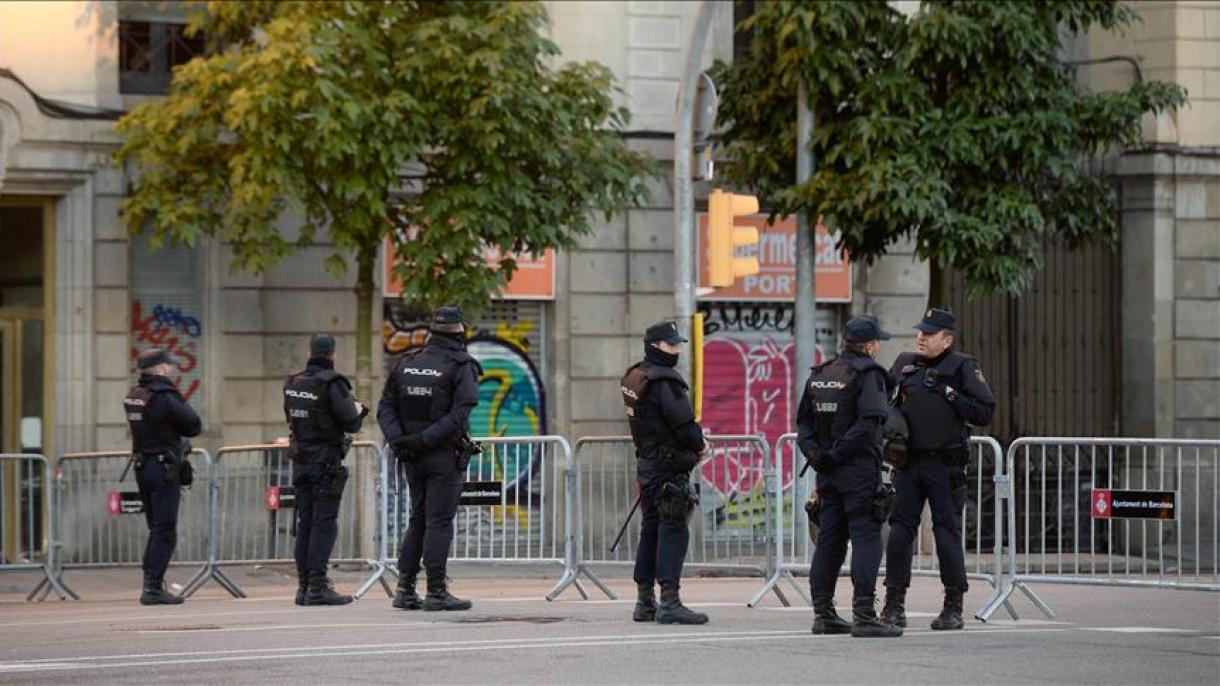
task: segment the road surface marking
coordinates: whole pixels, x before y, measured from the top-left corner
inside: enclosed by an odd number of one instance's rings
[[[1132,634],[1151,633],[1196,633],[1196,630],[1174,628],[1152,627],[1084,627],[1085,630],[1118,633],[1128,633]]]

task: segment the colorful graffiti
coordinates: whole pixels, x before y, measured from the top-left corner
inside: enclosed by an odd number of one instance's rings
[[[174,361],[177,368],[171,380],[187,400],[197,402],[200,396],[201,378],[199,363],[203,333],[200,319],[181,310],[158,303],[153,306],[150,312],[145,313],[142,301],[136,298],[132,301],[130,362],[132,375],[138,373],[135,360],[142,351],[156,347],[165,349]]]
[[[804,374],[795,371],[792,306],[787,304],[755,305],[733,304],[701,305],[704,316],[704,375],[703,426],[709,433],[722,435],[735,434],[763,435],[770,447],[783,434],[793,430],[795,414],[794,391]],[[701,468],[701,480],[710,487],[705,508],[715,509],[726,526],[748,526],[757,519],[763,508],[764,466],[762,453],[743,444],[731,444],[714,450],[711,458]],[[820,312],[815,364],[831,353],[837,334],[833,312]],[[781,462],[781,481],[786,486],[792,482],[794,465],[789,456]]]

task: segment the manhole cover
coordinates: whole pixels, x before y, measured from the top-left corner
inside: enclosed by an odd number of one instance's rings
[[[475,616],[463,617],[453,620],[457,623],[516,623],[547,624],[561,622],[565,618],[552,616],[518,616],[496,615],[487,615],[483,616]]]

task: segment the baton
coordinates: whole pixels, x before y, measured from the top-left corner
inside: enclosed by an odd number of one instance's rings
[[[128,460],[122,473],[119,480],[119,483],[122,483],[125,479],[131,468],[134,461],[134,455]]]
[[[630,522],[640,505],[642,497],[642,491],[637,497],[627,517],[623,523],[610,549],[610,552],[614,552],[626,531],[627,528]]]

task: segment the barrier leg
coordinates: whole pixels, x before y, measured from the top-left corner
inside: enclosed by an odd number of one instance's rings
[[[808,605],[812,605],[811,599],[791,572],[786,569],[780,569],[770,576],[764,585],[747,603],[747,607],[756,607],[764,598],[768,592],[774,593],[784,607],[788,607],[792,605],[779,587],[781,581],[786,580],[793,588],[801,599]]]
[[[394,576],[389,570],[386,564],[369,559],[369,563],[373,569],[370,574],[354,594],[354,597],[358,599],[363,597],[373,586],[380,582],[389,597],[393,597],[393,592],[389,584],[386,580],[386,575]]]
[[[1011,606],[1009,599],[1013,591],[1013,583],[1009,584],[998,590],[991,597],[981,610],[975,615],[978,620],[985,622],[1003,605],[1010,609],[1010,614],[1016,614],[1011,612]]]
[[[182,597],[188,598],[208,581],[213,580],[233,597],[239,599],[248,597],[218,566],[208,562],[192,579],[183,590]]]
[[[54,572],[48,567],[44,566],[43,571],[44,577],[27,596],[27,602],[33,601],[36,595],[39,602],[45,600],[53,589],[61,600],[73,599],[80,600],[80,596],[63,583],[59,575]]]
[[[1024,594],[1045,616],[1049,620],[1055,619],[1056,615],[1024,582],[1017,580],[1013,582],[1013,586],[1019,588]]]
[[[617,596],[613,592],[606,584],[589,569],[583,565],[581,565],[578,570],[578,574],[583,574],[606,595],[609,600],[617,600]]]

